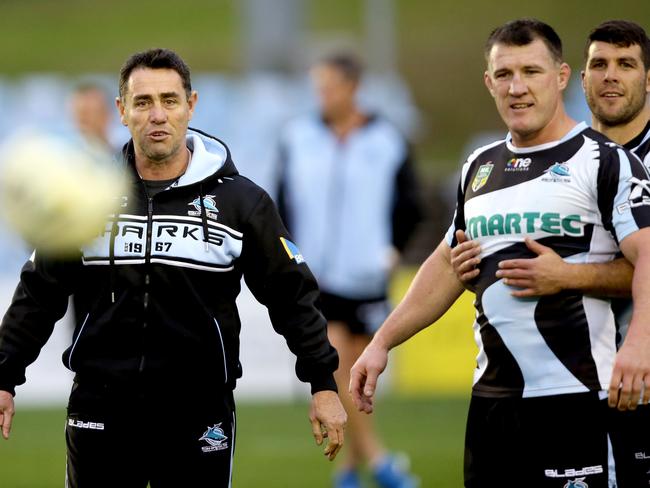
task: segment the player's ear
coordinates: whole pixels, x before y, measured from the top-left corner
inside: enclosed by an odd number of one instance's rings
[[[120,120],[121,122],[124,126],[128,126],[125,115],[125,108],[123,103],[122,102],[121,97],[117,96],[115,100],[116,106],[118,110],[120,116]]]
[[[484,82],[486,86],[492,97],[495,97],[495,91],[492,78],[491,77],[488,70],[487,69],[484,73]]]
[[[560,66],[558,77],[559,87],[562,91],[567,87],[570,80],[571,74],[571,69],[568,64],[563,62]]]
[[[580,75],[581,73],[581,81],[583,92],[586,93],[586,89],[585,80],[586,71],[585,70],[581,70]]]
[[[649,68],[646,72],[646,93],[650,93],[650,70]]]
[[[193,118],[193,113],[196,105],[198,101],[198,95],[197,91],[192,91],[192,92],[188,98],[189,114],[189,119]]]

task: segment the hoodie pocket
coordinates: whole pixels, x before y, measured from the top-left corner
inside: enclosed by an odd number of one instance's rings
[[[224,382],[226,385],[228,382],[228,374],[227,361],[224,341],[223,336],[220,325],[216,318],[212,317],[217,331],[218,341],[219,342],[218,346],[221,350],[223,362]]]
[[[69,370],[75,372],[72,366],[72,361],[74,352],[77,347],[81,337],[88,322],[89,316],[89,312],[84,319],[77,335],[74,340],[69,352],[66,365]]]

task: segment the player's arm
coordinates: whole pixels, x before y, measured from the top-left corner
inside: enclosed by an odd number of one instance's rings
[[[275,206],[267,194],[263,193],[252,211],[245,229],[241,259],[246,283],[257,300],[268,308],[270,318],[274,329],[284,337],[290,350],[296,355],[296,374],[301,381],[310,383],[312,396],[311,408],[309,414],[313,435],[318,445],[322,445],[324,437],[329,439],[323,453],[329,460],[333,460],[343,445],[347,416],[338,396],[333,374],[338,366],[338,354],[328,341],[326,321],[316,306],[319,293],[317,283],[307,265],[292,244]]]
[[[51,335],[55,323],[64,315],[68,305],[68,298],[71,292],[71,281],[76,276],[74,263],[41,259],[37,252],[22,268],[20,281],[16,289],[11,303],[0,325],[0,423],[3,437],[7,439],[10,433],[14,411],[14,403],[15,387],[25,382],[25,370],[38,356],[41,349]]]
[[[625,340],[616,357],[609,392],[609,406],[617,406],[620,410],[635,409],[640,398],[645,405],[650,399],[650,249],[650,226],[628,235],[622,242],[620,246],[625,256],[634,266],[634,274],[632,282],[633,310],[632,317]]]
[[[586,294],[611,297],[630,297],[633,267],[626,258],[619,258],[607,263],[568,263],[549,247],[528,238],[524,241],[527,246],[537,256],[533,258],[523,258],[500,261],[496,276],[503,279],[504,284],[513,287],[512,295],[518,297],[529,297],[555,294],[563,290],[578,290]],[[479,274],[480,247],[476,241],[468,240],[462,230],[455,233],[458,243],[451,251],[451,262],[457,276],[466,285]]]
[[[378,377],[386,367],[389,351],[439,319],[463,292],[463,285],[457,278],[450,263],[450,248],[444,240],[420,268],[404,298],[386,320],[354,365],[351,371],[350,392],[358,409],[370,413],[373,408],[373,398]]]

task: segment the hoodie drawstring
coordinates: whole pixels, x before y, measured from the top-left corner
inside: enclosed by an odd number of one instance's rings
[[[118,215],[116,212],[113,216],[111,227],[110,241],[109,248],[109,274],[111,299],[111,303],[115,303],[115,284],[116,280],[115,255],[115,240],[117,235],[119,231],[118,224]]]
[[[203,186],[201,182],[199,185],[199,198],[201,210],[201,215],[203,234],[203,240],[205,244],[205,252],[209,252],[209,247],[208,234],[209,230],[208,227],[207,212],[205,208]]]

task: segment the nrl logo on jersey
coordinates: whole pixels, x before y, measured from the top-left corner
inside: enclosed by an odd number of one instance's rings
[[[204,195],[203,198],[203,204],[207,217],[212,219],[217,220],[219,210],[217,209],[214,195]],[[188,210],[188,215],[191,216],[200,217],[202,213],[201,201],[199,196],[192,201],[187,204],[193,206],[196,210]]]
[[[473,191],[476,192],[486,184],[489,177],[494,167],[493,161],[489,161],[489,162],[480,166],[479,167],[471,186]]]
[[[553,182],[571,182],[571,177],[570,170],[568,164],[556,162],[543,172],[546,176],[541,178],[542,181]]]
[[[632,177],[627,180],[631,185],[631,189],[627,201],[617,206],[616,208],[619,214],[623,213],[637,207],[650,205],[650,180],[642,180],[635,177]]]
[[[199,439],[199,441],[205,441],[209,446],[202,446],[202,452],[209,452],[227,449],[229,447],[227,442],[228,438],[221,427],[221,423],[212,425],[214,426],[208,428]]]

